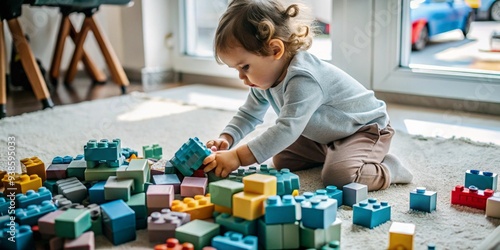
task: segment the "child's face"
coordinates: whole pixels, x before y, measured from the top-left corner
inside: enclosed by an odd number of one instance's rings
[[[262,56],[256,55],[247,51],[243,48],[238,46],[238,47],[231,48],[224,52],[219,53],[219,57],[229,68],[234,68],[238,71],[240,80],[241,78],[245,85],[265,90],[270,88],[282,80],[277,78],[283,78],[282,74],[285,69],[283,60],[273,55],[267,56]]]

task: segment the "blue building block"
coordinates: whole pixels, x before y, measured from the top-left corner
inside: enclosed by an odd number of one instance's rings
[[[338,189],[336,186],[330,185],[326,187],[326,195],[330,198],[337,200],[337,205],[339,208],[342,204],[343,206],[343,191]]]
[[[153,144],[152,146],[146,145],[148,146],[143,146],[143,157],[146,159],[150,159],[148,158],[159,160],[162,158],[162,147],[159,146],[159,144]]]
[[[2,198],[0,198],[0,215],[7,215],[8,213],[9,208],[11,199],[7,198],[8,199]],[[12,203],[13,206],[11,207],[15,207],[15,203]]]
[[[337,200],[325,197],[313,197],[308,200],[301,203],[302,210],[301,219],[304,226],[312,229],[319,228],[327,228],[335,221],[337,212]]]
[[[348,206],[352,206],[368,198],[368,189],[366,185],[357,183],[349,183],[351,184],[344,185],[343,188],[343,204]]]
[[[294,198],[290,195],[284,195],[282,200],[279,196],[272,196],[268,197],[264,205],[265,212],[264,216],[264,220],[266,224],[281,224],[294,223],[296,220],[296,203]]]
[[[33,233],[30,226],[26,225],[19,226],[18,224],[13,222],[14,221],[10,221],[1,226],[0,237],[0,249],[16,250],[20,250],[35,249],[34,239],[33,237]]]
[[[131,157],[133,153],[134,154],[137,156],[138,156],[138,152],[135,150],[128,148],[122,148],[121,155],[122,155],[127,159]]]
[[[45,187],[40,187],[36,193],[34,190],[28,190],[26,194],[22,194],[22,193],[16,195],[16,199],[17,207],[20,208],[26,208],[30,205],[38,205],[42,203],[42,201],[47,200],[51,201],[52,197],[52,193]]]
[[[353,205],[353,224],[360,225],[371,229],[390,220],[391,218],[391,206],[386,202],[382,202],[378,203],[376,198],[370,198],[367,200],[361,201],[360,203]]]
[[[282,177],[284,182],[285,194],[292,194],[293,190],[299,190],[300,188],[300,181],[299,176],[291,172],[290,171],[289,169],[285,168],[284,168],[280,170],[280,173]]]
[[[215,217],[215,222],[220,225],[221,232],[233,231],[244,235],[256,235],[257,233],[257,220],[253,220],[251,221],[240,218],[238,218],[226,213],[221,213],[221,214]]]
[[[427,191],[425,187],[417,187],[416,189],[410,192],[410,209],[421,211],[430,212],[436,210],[437,198],[437,193],[433,191]]]
[[[490,189],[494,191],[497,189],[498,178],[498,174],[490,172],[475,170],[467,170],[465,174],[465,187],[474,186],[481,190]]]
[[[219,235],[212,238],[212,247],[217,249],[234,250],[258,250],[258,238],[255,236],[247,236],[243,237],[243,235],[239,233],[229,231],[224,234],[224,236]]]
[[[269,171],[269,175],[275,176],[277,180],[277,195],[279,195],[281,196],[286,194],[285,185],[284,179],[280,172],[279,173],[276,169],[272,169]],[[290,192],[289,194],[291,194]]]
[[[136,238],[136,223],[135,212],[122,200],[113,200],[115,201],[108,202],[101,205],[103,228],[104,235],[115,245],[117,245],[131,241],[134,241]]]
[[[56,206],[50,201],[45,200],[39,205],[31,205],[24,209],[25,208],[18,208],[15,210],[16,220],[19,224],[24,225],[28,225],[32,226],[37,224],[38,223],[38,219],[48,213],[52,212],[56,210]]]
[[[170,161],[175,168],[185,176],[191,176],[194,170],[196,170],[201,166],[204,159],[211,154],[211,150],[206,147],[197,137],[189,138],[188,142],[184,143],[174,156]]]
[[[96,183],[91,187],[88,190],[89,195],[90,203],[101,204],[106,203],[105,197],[104,194],[104,187],[106,183],[106,181],[101,181]]]
[[[108,139],[103,139],[98,142],[95,140],[89,140],[85,146],[84,144],[84,158],[87,162],[87,167],[92,168],[96,166],[100,163],[105,163],[112,167],[119,167],[123,159],[121,156],[121,143],[120,139],[114,139],[111,141],[106,140]]]

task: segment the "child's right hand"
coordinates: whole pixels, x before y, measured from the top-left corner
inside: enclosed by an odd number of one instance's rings
[[[229,141],[223,138],[218,138],[220,139],[211,140],[206,143],[206,147],[210,149],[213,147],[216,147],[217,150],[228,150],[230,145]]]

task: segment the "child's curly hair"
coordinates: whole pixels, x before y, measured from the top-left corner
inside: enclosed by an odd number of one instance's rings
[[[292,4],[286,8],[280,0],[233,0],[229,5],[226,11],[220,19],[216,32],[214,44],[215,59],[219,64],[223,64],[218,55],[221,52],[227,51],[230,48],[241,45],[244,49],[257,55],[266,56],[272,55],[272,49],[268,46],[268,42],[272,39],[279,39],[283,41],[288,56],[293,56],[300,50],[307,50],[311,45],[314,34],[313,29],[313,19],[308,16],[305,12],[308,8],[302,5],[296,4]]]

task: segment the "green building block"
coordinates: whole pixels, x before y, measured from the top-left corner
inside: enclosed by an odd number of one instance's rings
[[[110,176],[106,182],[104,186],[104,196],[105,200],[114,200],[121,199],[124,201],[128,201],[130,198],[132,190],[134,186],[134,180],[132,179],[120,179],[120,180],[115,176]]]
[[[284,249],[283,244],[283,226],[279,224],[273,225],[266,225],[263,219],[258,219],[258,241],[261,246],[265,249]]]
[[[84,173],[86,182],[87,181],[105,181],[111,176],[116,176],[117,171],[126,167],[123,166],[118,168],[113,168],[109,167],[105,164],[100,164],[100,165],[94,168],[87,168]]]
[[[144,183],[149,182],[150,175],[150,171],[147,159],[134,159],[130,161],[129,166],[124,166],[117,170],[116,175],[118,179],[134,179],[134,193],[139,193],[144,192]]]
[[[283,249],[299,249],[300,247],[300,231],[299,224],[300,223],[296,222],[294,223],[282,224]]]
[[[220,234],[220,226],[217,224],[200,220],[193,220],[179,227],[175,231],[175,237],[181,242],[189,242],[193,244],[196,250],[201,250],[203,247],[211,245],[211,239],[216,236]]]
[[[151,158],[153,159],[160,160],[162,157],[162,147],[159,146],[159,144],[154,144],[151,146],[143,146],[143,155],[145,159]]]
[[[132,195],[131,195],[130,199],[125,203],[133,210],[134,210],[136,218],[136,219],[140,219],[147,218],[147,214],[146,199],[146,194],[144,193],[140,193]]]
[[[336,218],[335,222],[333,222],[330,226],[325,229],[312,229],[304,227],[301,223],[300,228],[300,242],[302,247],[307,248],[314,248],[318,249],[328,244],[333,241],[341,242],[341,227],[342,221],[340,218]]]
[[[67,172],[67,178],[74,177],[78,178],[80,180],[85,180],[85,171],[87,168],[87,164],[85,160],[74,160],[68,165]]]
[[[243,234],[244,235],[256,235],[257,233],[257,220],[255,220],[251,221],[240,218],[238,218],[226,213],[222,213],[213,217],[215,217],[215,222],[221,226],[221,233],[224,233],[228,231],[231,231]]]
[[[222,180],[209,183],[210,197],[213,204],[230,208],[232,208],[232,198],[233,194],[243,191],[244,184],[242,183],[230,180]]]
[[[56,236],[60,237],[69,238],[77,238],[86,231],[91,228],[91,221],[90,210],[84,209],[72,209],[70,208],[56,218],[55,219],[55,228]]]
[[[47,188],[53,195],[57,195],[58,193],[58,189],[56,183],[57,180],[47,180],[43,182],[43,186]]]

